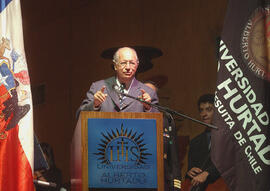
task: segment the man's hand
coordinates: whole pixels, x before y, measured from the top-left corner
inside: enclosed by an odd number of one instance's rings
[[[104,91],[106,87],[104,85],[101,89],[94,94],[94,107],[97,108],[106,100],[107,94],[104,93]]]
[[[188,176],[192,178],[192,179],[197,175],[201,173],[202,171],[200,168],[194,167],[192,168],[187,172]]]
[[[209,174],[207,171],[203,171],[203,172],[194,177],[191,182],[192,185],[195,186],[197,185],[205,182]]]
[[[45,171],[35,171],[34,174],[34,179],[35,179],[43,181],[47,181],[43,175],[42,173]]]
[[[142,95],[137,98],[139,98],[147,102],[151,103],[151,99],[150,95],[146,92],[145,91],[144,89],[141,89]],[[143,103],[142,103],[144,107],[145,110],[150,110],[151,106],[149,104]]]

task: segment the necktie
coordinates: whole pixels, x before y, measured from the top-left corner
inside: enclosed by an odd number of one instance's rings
[[[120,105],[120,109],[122,109],[123,105],[124,97],[125,99],[124,95],[121,94],[119,97]],[[124,93],[125,85],[126,84],[121,84],[120,87],[120,92],[123,93]]]

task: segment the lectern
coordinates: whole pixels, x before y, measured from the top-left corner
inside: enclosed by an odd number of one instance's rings
[[[163,153],[163,118],[162,113],[144,113],[112,112],[93,112],[83,111],[80,115],[73,137],[71,147],[71,191],[95,191],[128,190],[145,191],[151,190],[164,191],[164,176]]]

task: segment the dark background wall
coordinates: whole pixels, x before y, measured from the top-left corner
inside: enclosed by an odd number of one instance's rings
[[[76,123],[75,113],[91,83],[94,81],[109,77],[115,73],[111,68],[111,61],[101,57],[101,53],[106,49],[113,47],[126,46],[148,46],[160,49],[164,54],[160,57],[152,60],[153,68],[137,75],[138,80],[155,79],[164,79],[159,94],[161,104],[182,112],[192,117],[199,118],[196,102],[201,94],[215,91],[217,62],[216,55],[217,39],[221,33],[227,0],[173,0],[169,1],[155,0],[51,0],[44,1],[36,0],[21,0],[24,32],[25,48],[33,92],[33,97],[37,102],[34,107],[34,129],[36,134],[41,142],[47,142],[53,146],[57,165],[62,170],[65,182],[69,180],[69,166],[70,144]],[[183,174],[186,169],[186,157],[185,152],[187,142],[203,130],[202,126],[187,120],[181,122],[177,121],[183,167]]]

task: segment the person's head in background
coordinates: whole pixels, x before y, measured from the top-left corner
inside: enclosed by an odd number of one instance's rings
[[[120,83],[124,83],[128,86],[131,81],[134,77],[138,67],[139,62],[136,51],[133,49],[129,47],[122,47],[124,48],[119,48],[115,53],[113,57],[114,66],[115,72],[116,70],[117,77],[120,82]]]
[[[197,103],[200,116],[202,121],[208,124],[212,124],[213,117],[214,111],[214,95],[212,94],[205,94],[201,96],[200,97]]]
[[[157,93],[158,92],[158,88],[155,82],[148,80],[149,81],[145,81],[144,84],[149,87]]]
[[[51,146],[47,143],[40,143],[40,145],[48,163],[50,169],[56,167],[55,165],[54,156],[53,150]]]

